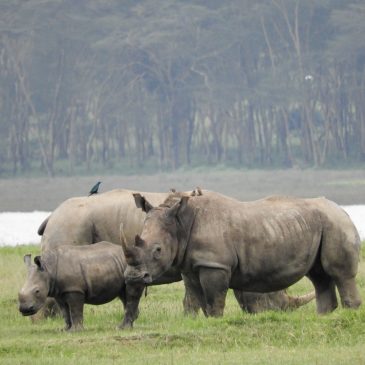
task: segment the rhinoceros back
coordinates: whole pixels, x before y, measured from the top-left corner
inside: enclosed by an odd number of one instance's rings
[[[127,241],[132,241],[137,233],[141,232],[145,213],[135,207],[133,195],[134,191],[120,189],[116,189],[101,194],[97,194],[90,197],[76,197],[68,199],[58,206],[50,216],[47,221],[43,222],[40,228],[40,232],[42,236],[41,244],[42,252],[65,245],[86,245],[102,241],[108,241],[116,244],[120,244],[119,237],[119,231],[120,223],[123,222]],[[142,193],[154,204],[159,205],[166,197],[168,193]]]
[[[118,296],[124,283],[124,270],[126,266],[122,248],[109,242],[101,242],[93,245],[81,246],[63,246],[56,249],[47,251],[42,255],[42,259],[51,275],[54,284],[55,290],[59,295],[65,292],[79,292],[85,294],[85,303],[95,304],[104,303]]]

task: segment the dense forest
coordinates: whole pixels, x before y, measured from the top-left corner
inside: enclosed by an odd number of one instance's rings
[[[323,167],[365,163],[365,1],[339,0],[117,0],[0,0],[0,176],[23,174],[37,169],[50,176],[90,171],[98,167],[114,170],[123,166],[137,170],[162,170],[190,166],[219,164],[243,167]]]

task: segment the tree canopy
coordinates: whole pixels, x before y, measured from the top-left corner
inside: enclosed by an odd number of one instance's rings
[[[23,173],[38,167],[51,176],[60,173],[76,173],[81,169],[91,171],[96,165],[111,168],[120,164],[136,169],[176,169],[183,165],[220,164],[250,167],[334,166],[338,164],[365,163],[365,2],[360,0],[262,0],[258,1],[240,0],[217,1],[213,0],[105,0],[2,0],[0,7],[0,175]]]

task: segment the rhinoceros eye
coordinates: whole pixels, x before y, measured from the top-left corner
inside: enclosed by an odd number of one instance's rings
[[[156,245],[153,250],[153,256],[155,259],[159,259],[161,255],[161,252],[162,250],[160,245],[156,244]]]

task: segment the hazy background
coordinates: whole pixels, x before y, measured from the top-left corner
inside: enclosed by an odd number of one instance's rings
[[[261,0],[195,0],[105,0],[1,0],[0,9],[0,177],[141,174],[211,166],[242,168],[363,168],[365,156],[365,2],[354,0]],[[72,183],[72,188],[61,196],[85,192],[92,181]],[[37,184],[45,191],[54,185],[41,179],[32,189],[35,195]],[[134,180],[132,186],[155,190],[155,180],[145,187]],[[123,184],[106,179],[104,188]],[[55,189],[64,193],[70,180],[65,180],[64,189]]]
[[[100,191],[122,188],[146,191],[189,190],[199,185],[246,201],[273,194],[283,194],[307,197],[325,196],[341,204],[365,204],[365,3],[351,0],[271,0],[259,1],[237,0],[155,0],[109,0],[105,1],[83,0],[1,0],[0,8],[0,211],[51,211],[66,198],[87,194],[96,181],[102,180]]]
[[[168,191],[171,187],[180,190],[191,190],[197,186],[226,194],[241,200],[251,200],[274,194],[291,195],[301,197],[310,197],[325,196],[342,205],[365,204],[365,170],[347,170],[343,171],[329,170],[315,170],[311,169],[303,170],[245,170],[227,169],[217,170],[198,169],[186,171],[177,171],[173,173],[159,173],[152,175],[108,176],[74,177],[38,178],[0,179],[0,211],[32,211],[36,210],[51,211],[64,200],[73,196],[85,196],[96,181],[102,180],[99,190],[101,192],[116,188],[121,188],[144,191]]]

